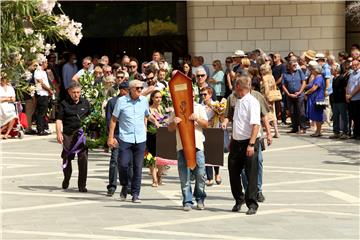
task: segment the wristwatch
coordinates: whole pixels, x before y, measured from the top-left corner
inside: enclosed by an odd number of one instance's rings
[[[249,143],[248,146],[253,147],[254,147],[255,144],[253,143]]]

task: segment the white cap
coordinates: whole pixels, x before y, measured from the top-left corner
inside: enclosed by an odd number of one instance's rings
[[[325,55],[323,53],[319,53],[315,55],[316,60],[322,59],[326,59]]]
[[[235,54],[231,57],[245,57],[245,55],[244,51],[240,50],[237,50],[233,53]]]

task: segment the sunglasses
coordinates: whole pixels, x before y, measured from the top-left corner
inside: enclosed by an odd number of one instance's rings
[[[199,95],[203,96],[207,96],[208,94],[206,93],[202,93]]]
[[[215,67],[218,65],[216,64],[211,65],[214,67]]]
[[[105,71],[105,73],[112,73],[112,71]]]
[[[145,79],[148,81],[149,80],[153,80],[154,78],[155,77],[150,77]]]
[[[206,75],[204,74],[202,75],[197,75],[197,78],[204,77]]]
[[[135,87],[136,90],[143,90],[143,87]]]
[[[123,79],[125,77],[123,76],[117,76],[118,79]]]

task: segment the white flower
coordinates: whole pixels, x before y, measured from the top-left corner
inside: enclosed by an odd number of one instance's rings
[[[35,53],[37,49],[36,47],[31,47],[30,50],[31,53]]]
[[[36,53],[36,58],[39,63],[41,63],[47,60],[45,56],[43,55],[45,54],[38,53],[37,55]]]
[[[38,0],[38,7],[37,5],[39,12],[44,13],[50,15],[52,11],[55,6],[56,2],[56,0]]]
[[[34,32],[35,31],[31,28],[24,28],[24,31],[27,36],[33,34]]]

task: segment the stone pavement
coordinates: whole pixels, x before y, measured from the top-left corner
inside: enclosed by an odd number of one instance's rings
[[[109,155],[99,150],[89,153],[88,193],[79,193],[76,188],[77,166],[73,163],[74,171],[69,190],[65,191],[61,189],[62,174],[59,154],[61,149],[55,140],[55,135],[42,137],[27,136],[22,140],[14,139],[0,142],[2,177],[1,195],[2,199],[2,239],[195,239],[359,239],[359,177],[360,155],[359,141],[350,140],[342,141],[333,141],[326,138],[312,138],[308,136],[286,135],[283,127],[281,139],[275,139],[275,143],[264,152],[264,193],[266,201],[261,203],[257,214],[253,216],[244,215],[247,209],[244,205],[240,214],[229,212],[233,205],[226,166],[221,168],[223,184],[205,188],[208,196],[205,202],[206,209],[202,211],[195,210],[188,212],[182,211],[180,189],[176,167],[171,167],[164,179],[165,185],[155,188],[151,187],[151,179],[144,168],[141,196],[142,204],[134,204],[129,201],[119,202],[119,187],[114,197],[105,197],[106,190]]]

